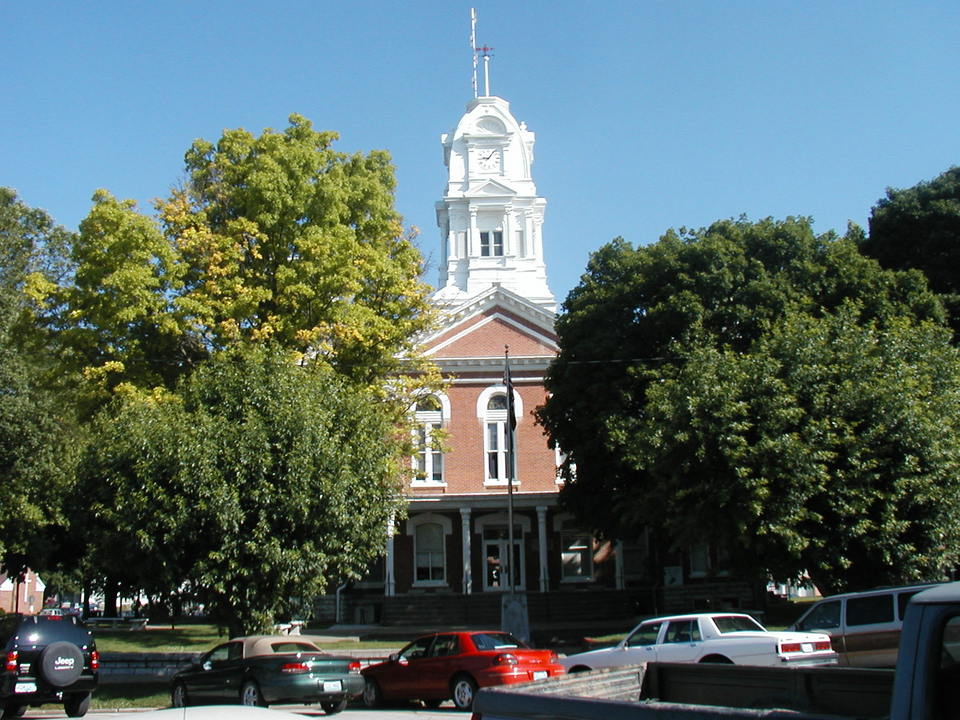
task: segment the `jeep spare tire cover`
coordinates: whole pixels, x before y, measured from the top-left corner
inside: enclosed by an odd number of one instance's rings
[[[75,682],[81,675],[83,668],[83,656],[81,650],[73,643],[63,641],[52,643],[42,651],[40,658],[40,671],[43,678],[50,684],[56,687],[65,687]]]

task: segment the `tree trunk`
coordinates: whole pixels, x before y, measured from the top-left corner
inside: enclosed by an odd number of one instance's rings
[[[107,578],[104,587],[104,596],[103,613],[104,617],[119,617],[119,613],[117,605],[118,595],[118,585],[117,581],[111,578]]]

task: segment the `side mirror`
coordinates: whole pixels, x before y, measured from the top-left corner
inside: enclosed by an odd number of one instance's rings
[[[212,664],[209,660],[205,662],[201,666],[203,670],[208,671],[212,669]]]
[[[388,658],[390,662],[397,662],[399,659],[399,654],[397,653],[391,653]]]

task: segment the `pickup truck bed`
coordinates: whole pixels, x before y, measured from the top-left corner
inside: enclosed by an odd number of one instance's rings
[[[532,684],[487,688],[480,691],[474,706],[475,720],[495,720],[499,718],[564,718],[583,720],[615,720],[656,715],[661,718],[672,709],[684,718],[740,717],[749,718],[788,716],[797,720],[805,714],[865,718],[882,718],[888,716],[893,682],[893,670],[826,667],[758,667],[704,664],[649,663],[641,665],[579,673]]]

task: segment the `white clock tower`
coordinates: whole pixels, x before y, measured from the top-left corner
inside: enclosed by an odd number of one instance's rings
[[[442,241],[439,288],[433,296],[434,301],[443,306],[458,304],[494,286],[504,287],[549,312],[556,312],[556,302],[547,284],[541,232],[546,201],[538,196],[531,172],[535,135],[512,116],[507,100],[487,94],[471,101],[455,130],[441,136],[448,181],[442,200],[435,205]]]

